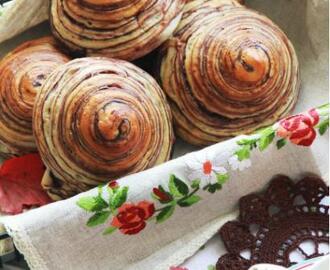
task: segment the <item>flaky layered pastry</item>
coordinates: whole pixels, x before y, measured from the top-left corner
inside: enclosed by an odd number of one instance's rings
[[[68,47],[72,51],[78,54],[92,56],[99,55],[128,60],[134,60],[150,52],[157,47],[171,35],[178,24],[181,16],[185,0],[75,0],[52,0],[50,17],[53,34]]]
[[[60,52],[54,39],[50,37],[43,38],[27,42],[23,44],[7,55],[0,63],[0,156],[7,157],[15,155],[19,155],[35,151],[37,151],[32,132],[32,112],[36,94],[50,73],[59,66],[69,61],[68,57]]]
[[[171,105],[177,132],[184,140],[197,145],[207,145],[244,133],[248,133],[272,123],[290,112],[296,102],[299,89],[299,81],[298,62],[293,46],[285,35],[271,20],[260,14],[231,1],[233,5],[228,5],[228,0],[223,2],[214,0],[208,1],[193,0],[189,2],[185,7],[183,18],[172,38],[163,45],[160,51],[160,63],[159,72],[161,84],[169,97]]]
[[[125,61],[105,58],[82,58],[71,61],[58,70],[47,80],[39,93],[34,109],[34,130],[38,148],[43,160],[53,176],[44,178],[43,184],[51,196],[56,199],[68,197],[97,185],[127,174],[137,172],[161,163],[169,159],[173,140],[173,135],[170,110],[162,91],[154,79],[144,71]]]

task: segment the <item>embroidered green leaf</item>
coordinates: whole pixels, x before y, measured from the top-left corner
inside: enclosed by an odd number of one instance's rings
[[[177,202],[179,206],[184,207],[188,207],[200,201],[201,199],[201,197],[197,195],[193,195],[189,196],[190,197],[183,199],[185,200],[180,200]]]
[[[322,105],[318,107],[317,108],[318,112],[320,116],[324,116],[329,115],[329,103]]]
[[[216,184],[209,184],[206,189],[207,189],[207,191],[213,194],[214,193],[218,190],[222,189],[222,185],[218,183],[214,183]]]
[[[118,188],[112,197],[110,203],[110,208],[113,210],[119,208],[127,199],[128,187],[121,187],[119,188]]]
[[[201,180],[197,179],[195,181],[194,179],[191,183],[191,188],[195,189],[199,189]]]
[[[275,136],[275,133],[273,129],[272,130],[267,132],[267,134],[265,131],[265,135],[262,135],[260,139],[258,144],[259,146],[259,150],[262,151],[266,149],[272,142]]]
[[[87,226],[92,227],[102,224],[107,221],[111,213],[110,211],[102,211],[95,213],[92,217],[91,216],[87,222]]]
[[[283,138],[279,140],[276,142],[276,144],[278,149],[280,149],[284,146],[286,145],[287,141]]]
[[[216,192],[217,190],[215,186],[214,185],[210,185],[208,188],[208,192],[212,193],[212,194]]]
[[[105,229],[103,233],[103,235],[107,235],[111,234],[118,229],[115,227],[109,227]]]
[[[159,223],[163,222],[168,219],[168,218],[172,216],[173,212],[174,212],[175,206],[174,204],[167,206],[163,208],[161,212],[156,216],[156,220],[158,224]]]
[[[229,179],[229,175],[227,173],[225,174],[217,174],[217,182],[222,185],[223,184]]]
[[[324,133],[328,130],[329,126],[329,118],[326,119],[319,123],[317,127],[318,127],[318,130],[320,134],[321,135],[326,134]]]
[[[171,194],[175,197],[181,197],[187,195],[189,192],[189,188],[186,183],[181,180],[174,175],[172,175],[170,176],[169,185],[169,189]]]
[[[107,203],[102,197],[98,196],[96,197],[84,197],[80,198],[77,202],[77,205],[83,209],[90,212],[94,212],[99,211],[103,209],[108,207],[108,205]]]
[[[238,141],[237,142],[238,145],[252,145],[257,142],[257,139],[255,138],[244,138]]]
[[[274,132],[274,130],[272,126],[269,127],[263,128],[262,128],[258,130],[257,131],[258,134],[260,134],[260,136],[267,136]]]
[[[111,201],[114,194],[114,193],[113,189],[108,186],[107,191],[108,189],[109,199],[109,205]]]
[[[216,270],[216,267],[212,265],[209,265],[207,269],[208,270]]]
[[[103,191],[103,187],[106,185],[99,185],[98,188],[98,194],[101,198]]]
[[[93,211],[94,207],[95,209],[96,203],[95,198],[93,197],[83,197],[81,198],[77,201],[77,205],[87,211]]]
[[[249,159],[250,157],[250,147],[249,145],[245,145],[235,152],[235,153],[237,156],[239,161],[246,160],[244,159]]]

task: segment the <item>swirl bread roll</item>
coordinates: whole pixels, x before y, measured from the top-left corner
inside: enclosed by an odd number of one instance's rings
[[[0,63],[0,156],[7,157],[37,151],[33,136],[32,127],[32,114],[35,97],[41,86],[51,72],[59,66],[69,61],[68,57],[59,51],[58,47],[54,39],[50,37],[43,38],[27,42],[23,44],[7,55]]]
[[[73,52],[80,55],[95,56],[105,56],[128,60],[133,60],[143,56],[155,49],[171,35],[178,24],[181,16],[185,0],[52,0],[51,5],[50,20],[53,34]]]
[[[54,177],[44,176],[43,184],[53,199],[65,198],[100,184],[127,174],[137,172],[161,163],[169,159],[174,138],[173,135],[170,110],[163,93],[161,89],[153,78],[141,69],[126,61],[98,57],[76,59],[57,69],[45,83],[38,95],[34,110],[34,132],[41,157]]]
[[[271,124],[291,111],[296,102],[300,86],[297,58],[293,46],[283,32],[270,20],[264,16],[233,2],[232,5],[222,4],[218,1],[200,1],[196,0],[188,3],[185,8],[183,17],[173,37],[164,44],[160,51],[159,79],[163,88],[169,97],[177,133],[185,140],[196,145],[207,145],[244,133],[249,133],[257,129]]]

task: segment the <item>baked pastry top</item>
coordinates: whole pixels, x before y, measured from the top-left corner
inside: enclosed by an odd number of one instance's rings
[[[45,37],[43,38],[29,41],[22,44],[3,58],[0,63],[0,156],[7,157],[37,151],[32,132],[32,111],[36,95],[40,88],[51,72],[59,66],[69,61],[68,57],[59,51],[58,45],[52,37]]]
[[[51,0],[50,18],[53,34],[73,52],[79,55],[96,56],[105,56],[128,60],[134,60],[150,52],[156,48],[172,34],[180,19],[185,0],[95,0]]]
[[[169,160],[174,139],[173,135],[170,109],[162,91],[154,79],[148,74],[132,64],[125,61],[106,58],[91,57],[87,58],[76,59],[57,69],[45,83],[38,95],[34,108],[34,130],[38,148],[42,158],[53,177],[44,178],[43,184],[53,198],[63,198],[68,197],[102,183],[114,180],[121,176],[140,171]]]
[[[291,111],[296,102],[300,85],[297,56],[291,43],[284,33],[268,18],[233,1],[203,1],[193,0],[186,4],[183,17],[173,36],[161,48],[160,53],[159,78],[162,86],[169,98],[178,135],[190,143],[198,145],[208,145],[244,133],[249,133],[257,129],[271,124]]]

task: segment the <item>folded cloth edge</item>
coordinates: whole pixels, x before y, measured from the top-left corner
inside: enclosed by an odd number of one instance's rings
[[[25,230],[22,229],[19,223],[12,219],[9,224],[8,224],[4,222],[3,224],[8,234],[12,237],[14,244],[18,251],[22,254],[24,254],[24,257],[28,264],[31,269],[48,269],[44,261],[30,240],[30,238]],[[0,224],[1,222],[1,218],[0,218]]]

